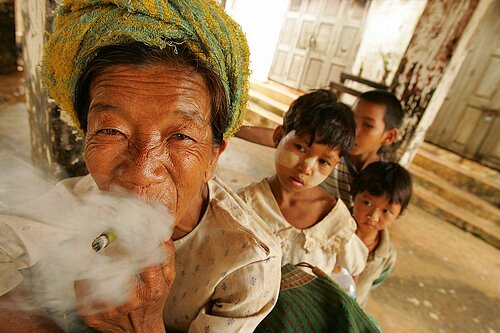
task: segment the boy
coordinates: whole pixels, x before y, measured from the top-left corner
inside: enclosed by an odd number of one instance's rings
[[[376,161],[380,161],[379,151],[382,146],[387,146],[391,144],[397,139],[398,133],[398,129],[402,122],[404,114],[400,102],[395,95],[389,92],[380,90],[375,90],[362,93],[354,107],[355,120],[357,128],[355,144],[347,156],[342,159],[339,164],[325,181],[321,187],[333,195],[341,198],[351,211],[354,203],[351,194],[351,185],[354,177],[369,164]]]
[[[393,269],[396,259],[396,250],[390,242],[388,228],[403,212],[407,206],[412,194],[412,181],[409,172],[398,164],[393,162],[383,162],[379,161],[368,165],[354,180],[352,184],[352,195],[354,199],[353,215],[358,226],[356,234],[364,243],[369,251],[367,266],[358,278],[356,295],[358,303],[362,306],[366,304],[370,290],[380,284],[389,274]]]
[[[360,274],[365,265],[368,252],[361,240],[355,234],[356,224],[343,202],[322,190],[319,186],[338,163],[339,159],[351,149],[355,138],[355,124],[351,110],[346,105],[337,102],[335,95],[327,90],[317,90],[300,97],[292,103],[283,120],[283,125],[276,128],[273,135],[274,145],[277,149],[275,157],[276,174],[240,190],[239,194],[269,226],[280,242],[283,254],[282,264],[306,262],[330,274],[336,264],[347,268],[353,276]]]
[[[325,190],[334,196],[343,200],[350,210],[352,210],[353,202],[350,189],[353,178],[370,163],[381,160],[378,153],[381,146],[390,145],[397,139],[398,129],[402,122],[404,114],[400,102],[395,95],[389,92],[380,90],[375,90],[362,93],[354,106],[354,111],[357,130],[355,143],[348,155],[342,157],[337,166],[321,186]],[[263,128],[243,126],[236,136],[254,142],[265,145],[272,146],[271,135],[272,130]]]

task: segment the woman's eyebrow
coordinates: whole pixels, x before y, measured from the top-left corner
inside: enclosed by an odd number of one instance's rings
[[[202,113],[197,110],[194,110],[190,108],[179,108],[175,110],[174,114],[178,116],[182,119],[188,121],[193,121],[196,123],[206,124],[208,121],[203,115]]]
[[[95,103],[97,104],[93,104],[89,107],[89,111],[96,112],[111,111],[118,110],[119,108],[115,106],[105,103]]]

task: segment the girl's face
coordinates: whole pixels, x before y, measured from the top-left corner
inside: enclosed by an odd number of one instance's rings
[[[361,232],[367,232],[380,231],[391,225],[398,217],[401,211],[401,203],[389,203],[388,195],[375,196],[366,191],[364,191],[357,194],[354,200],[353,217],[354,217]]]
[[[317,186],[323,182],[337,164],[339,160],[339,148],[333,149],[327,145],[315,143],[309,146],[310,140],[310,135],[302,136],[295,135],[295,131],[291,131],[286,136],[282,137],[277,147],[275,158],[276,174],[281,185],[285,190],[298,191],[311,188]]]

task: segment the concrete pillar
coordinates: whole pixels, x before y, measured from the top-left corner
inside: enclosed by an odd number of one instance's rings
[[[392,156],[387,157],[398,161],[403,165],[409,165],[423,140],[427,131],[442,105],[469,51],[471,43],[480,23],[488,9],[495,0],[429,0],[417,25],[413,36],[402,60],[397,76],[398,83],[395,90],[397,95],[401,100],[406,112],[400,138],[392,148]]]
[[[0,0],[0,74],[7,74],[15,71],[17,66],[17,51],[15,37],[15,30],[14,7],[14,0]]]
[[[39,64],[42,58],[42,51],[52,27],[58,0],[15,0],[19,2],[16,7],[20,9],[22,36],[22,43],[26,88],[27,101],[29,108],[29,119],[31,135],[32,156],[33,164],[46,172],[48,176],[57,179],[85,174],[86,170],[83,158],[83,135],[76,129],[65,122],[63,114],[54,101],[49,98],[47,92],[41,84],[40,68]]]

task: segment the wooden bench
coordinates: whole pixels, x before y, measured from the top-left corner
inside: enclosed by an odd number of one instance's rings
[[[331,81],[329,85],[330,90],[339,96],[344,93],[357,97],[358,97],[364,92],[353,88],[346,85],[346,81],[350,81],[357,82],[375,89],[389,91],[393,90],[393,84],[390,86],[354,75],[346,72],[341,72],[340,78],[340,82]]]

